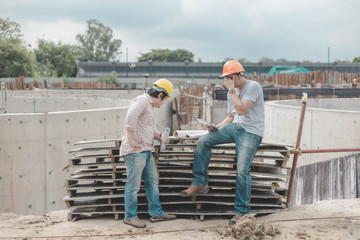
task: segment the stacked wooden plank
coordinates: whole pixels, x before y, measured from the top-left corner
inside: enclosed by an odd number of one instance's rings
[[[180,216],[193,216],[201,219],[207,216],[230,216],[234,214],[234,202],[236,179],[235,149],[233,144],[221,145],[214,147],[208,171],[210,178],[209,183],[210,193],[187,198],[180,197],[180,191],[187,188],[191,184],[192,178],[192,167],[196,143],[175,143],[167,145],[166,150],[161,152],[159,146],[155,146],[154,156],[158,166],[159,178],[160,201],[165,211]],[[118,155],[119,151],[120,141],[116,140],[103,141],[83,142],[76,144],[85,146],[71,151],[74,155],[69,161],[69,166],[72,170],[70,176],[66,182],[67,195],[64,199],[68,208],[72,208],[69,214],[69,221],[79,216],[110,215],[117,219],[124,216],[124,188],[126,180],[126,172],[123,159]],[[287,181],[289,177],[286,165],[290,154],[289,149],[284,146],[266,144],[262,144],[259,148],[251,167],[252,183],[252,190],[251,211],[256,214],[269,214],[285,208]],[[147,201],[143,185],[139,195],[139,205],[138,214],[147,215]],[[112,144],[112,146],[96,146],[88,147],[90,143],[98,145],[103,143]]]

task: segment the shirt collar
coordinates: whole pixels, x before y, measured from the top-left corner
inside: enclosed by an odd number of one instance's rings
[[[144,96],[145,94],[148,100],[151,105],[153,104],[153,101],[149,94],[145,93],[144,92]]]

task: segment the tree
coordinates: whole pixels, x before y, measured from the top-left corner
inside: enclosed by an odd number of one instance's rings
[[[237,62],[244,63],[250,63],[251,61],[246,58],[241,58],[237,60],[239,61]]]
[[[37,73],[42,76],[53,77],[72,77],[76,76],[76,65],[75,61],[76,57],[76,52],[75,47],[67,44],[62,44],[61,41],[57,43],[51,41],[47,41],[43,39],[38,39],[38,47],[34,51],[36,58],[38,62],[37,67]]]
[[[19,24],[15,22],[10,21],[9,17],[5,19],[0,17],[0,39],[6,40],[13,39],[19,39],[23,36],[21,33],[21,28]]]
[[[277,62],[273,59],[268,57],[261,57],[263,58],[259,59],[259,62],[267,62],[272,63]]]
[[[286,60],[288,59],[282,58],[280,58],[275,61],[278,63],[287,63],[291,61]]]
[[[20,41],[15,39],[5,40],[0,39],[0,77],[16,77],[21,76],[32,77],[34,72],[35,57],[33,53],[29,52],[25,46],[22,46]]]
[[[32,77],[34,72],[34,68],[35,58],[34,54],[29,51],[23,44],[21,30],[20,26],[18,23],[10,21],[9,17],[5,19],[0,17],[0,77],[17,77],[21,75],[28,77]]]
[[[186,61],[193,62],[194,56],[194,54],[184,49],[171,50],[167,49],[151,49],[151,52],[147,53],[141,53],[141,57],[137,58],[139,62],[145,62],[151,60],[155,62],[182,62]]]
[[[359,62],[360,62],[360,55],[359,57],[355,57],[352,62],[354,63]]]
[[[78,60],[86,61],[105,62],[112,61],[116,61],[118,57],[121,53],[120,48],[122,44],[122,41],[118,39],[113,39],[114,37],[112,29],[104,25],[96,20],[92,19],[87,21],[87,29],[85,34],[77,34],[76,39],[79,43],[78,48],[81,54],[80,59]]]

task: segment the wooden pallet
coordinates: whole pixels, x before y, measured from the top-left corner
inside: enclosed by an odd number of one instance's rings
[[[196,143],[179,143],[177,144],[168,144],[165,151],[160,151],[160,146],[156,146],[153,154],[158,168],[159,180],[160,201],[165,211],[177,215],[202,219],[206,216],[230,216],[234,214],[233,206],[236,188],[236,156],[234,144],[225,144],[214,146],[208,172],[210,193],[189,198],[180,197],[180,192],[191,184],[192,178],[192,166],[196,147]],[[119,156],[120,140],[116,139],[106,140],[84,141],[76,143],[77,147],[69,152],[73,155],[69,160],[70,174],[64,185],[68,195],[64,198],[67,207],[72,209],[67,217],[72,220],[87,216],[111,215],[116,219],[124,216],[124,195],[126,180],[126,171],[123,159]],[[261,144],[251,165],[252,189],[251,212],[257,214],[269,214],[285,208],[289,168],[286,166],[290,155],[290,150],[286,146],[267,144]],[[147,202],[143,184],[138,194],[139,208],[138,214],[147,215]]]

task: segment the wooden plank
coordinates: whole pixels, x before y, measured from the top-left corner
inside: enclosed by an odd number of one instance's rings
[[[117,148],[115,147],[86,147],[83,148],[79,148],[73,149],[69,151],[70,153],[85,152],[98,151],[113,150],[117,150]]]
[[[100,168],[90,169],[92,168],[84,169],[80,169],[75,171],[69,174],[72,175],[87,175],[85,174],[92,175],[106,173],[111,173],[109,174],[116,173],[126,173],[126,169],[125,166],[121,165],[122,166],[115,166],[115,170],[111,168]]]
[[[276,178],[266,177],[252,176],[252,182],[284,182],[288,181],[286,179]],[[170,176],[166,176],[162,175],[160,178],[161,180],[172,181],[184,181],[189,180],[187,181],[192,181],[192,176],[188,177],[184,176],[172,176],[173,174],[169,174]],[[230,178],[224,178],[224,176],[213,175],[209,175],[210,179],[209,178],[209,183],[211,183],[213,181],[221,181],[226,182],[231,181],[235,181],[235,176],[227,176]]]
[[[88,184],[79,184],[75,183],[77,184],[72,184],[65,187],[65,190],[69,191],[73,191],[74,194],[78,191],[84,192],[85,191],[90,191],[101,190],[105,191],[114,190],[124,191],[124,184],[116,186],[113,186],[112,183]],[[180,194],[181,190],[188,188],[187,187],[191,184],[187,183],[178,183],[164,184],[160,183],[159,188],[161,192],[164,191],[165,187],[167,189],[177,190]],[[225,183],[212,183],[211,186],[212,189],[236,189],[236,183],[234,182],[230,184],[227,182],[223,182]],[[270,185],[258,184],[252,184],[251,188],[252,190],[263,191],[268,191],[273,189],[274,188]]]
[[[84,155],[79,155],[71,157],[70,160],[75,159],[93,158],[109,158],[113,157],[109,154],[82,154]],[[120,157],[119,155],[118,157]]]
[[[188,166],[192,165],[193,161],[194,160],[188,159],[178,159],[174,160],[170,159],[166,159],[166,160],[162,159],[158,160],[158,166],[165,165],[181,166],[188,165]],[[268,168],[269,170],[273,170],[278,171],[291,169],[287,167],[282,167],[272,163],[262,162],[252,162],[251,167],[254,168]],[[209,166],[217,166],[217,164],[223,164],[231,166],[235,166],[237,162],[233,161],[215,160],[211,160]]]
[[[225,207],[229,206],[233,208],[234,204],[234,202],[233,201],[229,202],[219,201],[194,201],[188,200],[190,201],[163,201],[162,204],[163,206],[170,205],[184,205],[193,205],[198,204],[215,205],[219,208],[218,209],[225,206]],[[77,210],[80,210],[84,208],[102,208],[109,207],[107,208],[120,207],[124,207],[126,203],[113,203],[111,204],[101,203],[84,202],[80,204],[78,203],[70,207],[73,208],[77,208]],[[266,204],[250,203],[249,205],[252,207],[276,208],[284,209],[287,206],[284,204]],[[148,206],[148,202],[140,202],[139,201],[138,206]]]
[[[85,163],[78,162],[78,163],[69,165],[73,168],[80,168],[99,167],[115,165],[116,166],[124,166],[124,162],[105,162],[89,163]]]
[[[104,139],[102,140],[96,140],[82,141],[74,143],[73,145],[76,145],[74,146],[78,145],[93,144],[102,143],[115,142],[113,143],[120,142],[121,144],[121,139]]]
[[[193,211],[195,210],[183,212],[185,211],[177,211],[173,210],[175,211],[166,211],[170,214],[186,216],[195,216],[199,215],[210,216],[232,216],[236,213],[233,211],[212,211],[212,212],[200,210]],[[72,216],[83,215],[87,216],[110,215],[118,213],[123,215],[125,213],[123,210],[111,211],[87,211],[74,209],[68,213]],[[279,211],[282,209],[264,209],[262,210],[251,210],[250,213],[252,213],[256,215],[261,215],[274,213]],[[148,215],[148,212],[145,210],[138,210],[138,214],[141,214]]]
[[[110,193],[106,191],[102,191],[100,192],[96,191],[96,192],[77,193],[76,195],[72,196],[66,196],[63,201],[86,201],[104,199],[121,198],[125,197],[123,193],[119,193],[111,195]],[[209,193],[205,194],[200,194],[196,196],[214,197],[218,197],[222,198],[227,197],[234,197],[234,190],[233,192],[224,190],[218,190],[211,189]],[[271,191],[266,191],[268,192],[261,191],[263,192],[256,192],[252,193],[252,197],[253,199],[257,198],[268,199],[278,199],[282,197],[282,196],[276,193]],[[179,197],[181,193],[167,192],[166,192],[162,191],[164,192],[160,192],[160,196],[174,196]],[[139,192],[137,197],[144,197],[146,196],[145,192]]]
[[[254,172],[252,171],[250,172],[252,176],[263,176],[273,178],[286,178],[286,179],[290,178],[290,176],[282,173],[276,173],[258,172]],[[221,173],[226,174],[230,174],[235,175],[236,173],[237,172],[233,169],[229,169],[223,168],[224,169],[213,167],[209,167],[208,170],[208,175],[213,174],[219,174]],[[174,173],[176,172],[181,173],[185,173],[192,174],[192,169],[176,168],[158,168],[159,173]]]

